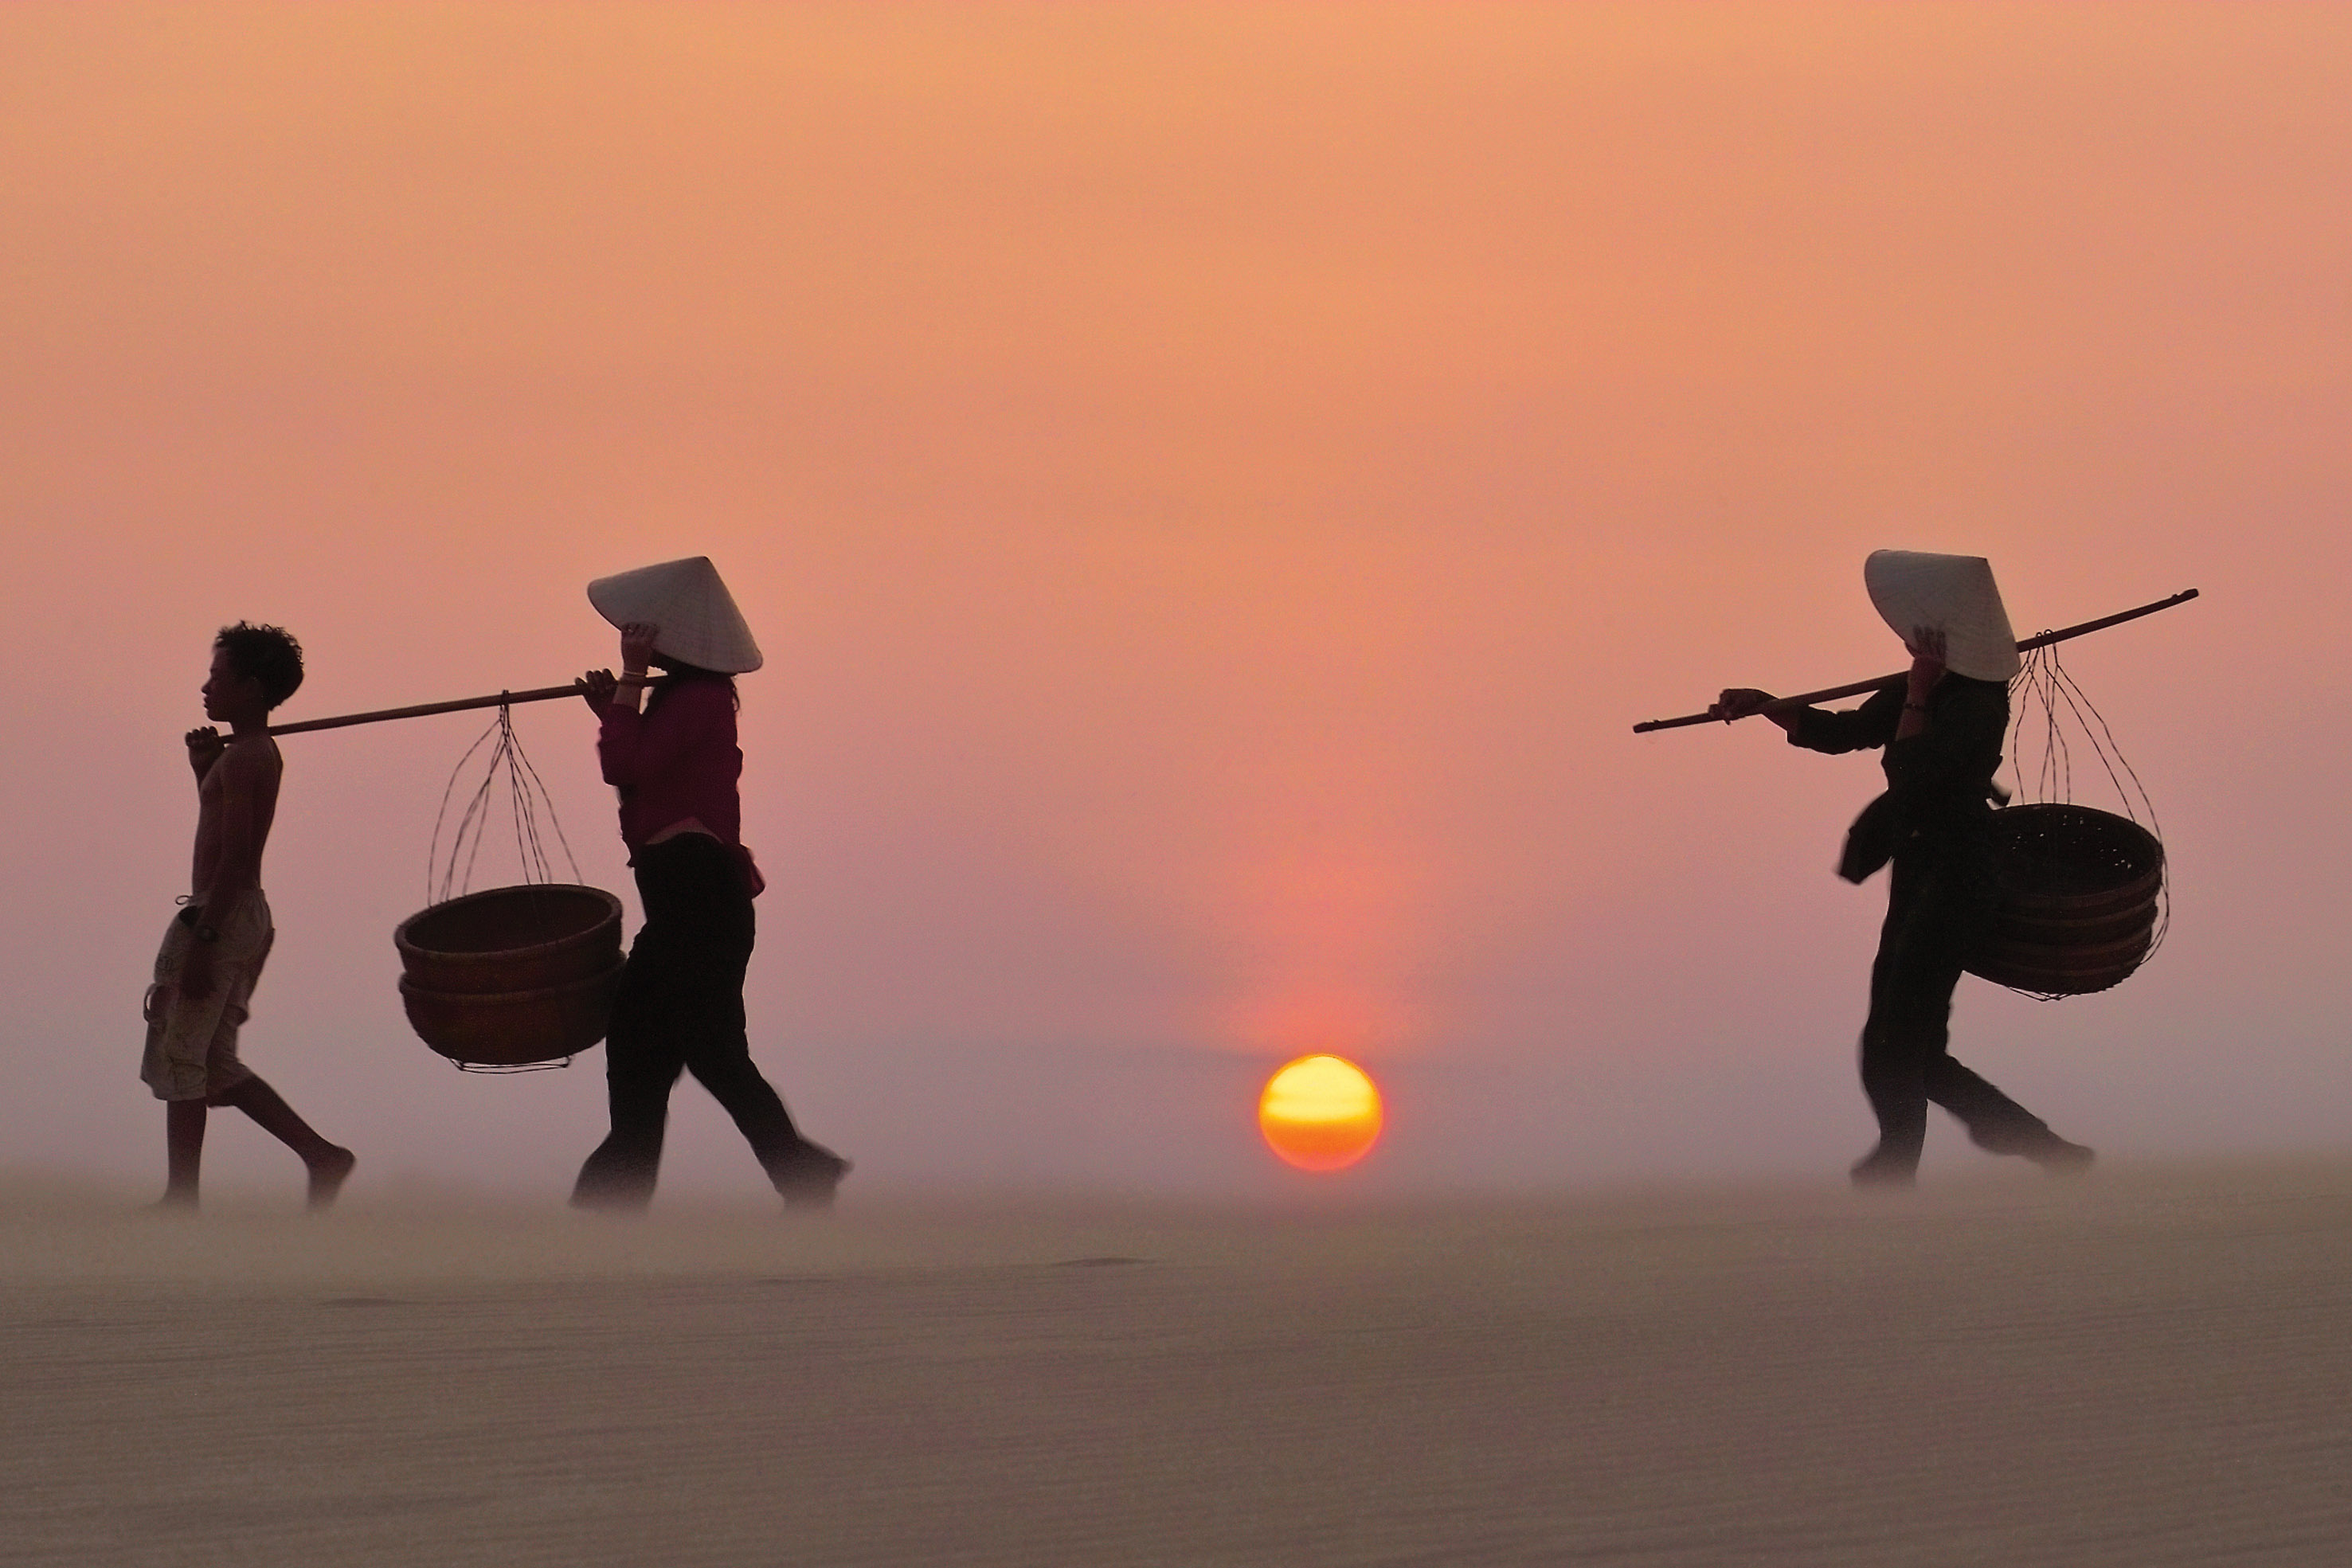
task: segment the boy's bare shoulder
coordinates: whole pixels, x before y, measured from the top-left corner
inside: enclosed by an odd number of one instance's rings
[[[273,738],[265,735],[234,741],[226,747],[216,768],[230,770],[228,777],[240,786],[249,788],[274,787],[282,773],[282,758]]]

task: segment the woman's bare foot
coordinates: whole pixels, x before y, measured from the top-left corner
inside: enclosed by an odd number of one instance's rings
[[[851,1162],[817,1144],[803,1139],[787,1166],[771,1175],[788,1208],[830,1208],[838,1183],[851,1171]]]
[[[2086,1175],[2096,1158],[2093,1149],[2064,1139],[2044,1125],[2037,1124],[2028,1126],[1971,1130],[1970,1139],[1991,1153],[2024,1157],[2053,1176],[2070,1177]]]
[[[333,1205],[344,1182],[352,1173],[356,1164],[355,1155],[347,1149],[335,1147],[307,1165],[309,1174],[308,1206],[312,1211],[325,1210]]]

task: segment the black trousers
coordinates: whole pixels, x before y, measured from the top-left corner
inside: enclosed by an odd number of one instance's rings
[[[1990,933],[1997,898],[1989,855],[1923,846],[1915,841],[1897,852],[1893,862],[1889,908],[1872,972],[1870,1010],[1860,1044],[1862,1085],[1879,1123],[1882,1154],[1916,1161],[1924,1143],[1927,1103],[1938,1104],[1965,1123],[1973,1140],[1988,1148],[2007,1149],[2047,1130],[2044,1123],[1948,1053],[1951,999],[1967,960]]]
[[[671,1092],[682,1071],[691,1071],[729,1113],[772,1182],[787,1169],[801,1141],[783,1104],[750,1058],[741,989],[755,939],[755,916],[734,855],[714,838],[689,832],[638,852],[635,873],[646,916],[626,959],[606,1039],[611,1133],[583,1166],[572,1200],[578,1207],[642,1208],[654,1194]]]

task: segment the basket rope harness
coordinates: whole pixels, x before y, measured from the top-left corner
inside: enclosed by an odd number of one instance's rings
[[[541,813],[577,883],[583,878],[547,789],[520,742],[512,723],[510,706],[501,701],[495,720],[463,754],[448,779],[436,817],[426,865],[426,905],[430,907],[467,893],[487,828],[496,813],[490,800],[502,774],[507,781],[510,820],[515,832],[522,884],[553,883],[556,880],[540,820]],[[458,780],[486,744],[490,746],[481,782],[467,799],[445,861],[440,851],[442,834]],[[572,1055],[556,1060],[517,1064],[453,1061],[460,1071],[502,1074],[557,1070],[570,1066]]]
[[[448,779],[436,818],[426,866],[426,902],[429,907],[467,892],[491,815],[491,797],[501,774],[505,775],[523,883],[555,882],[540,821],[541,811],[572,872],[573,883],[582,878],[549,794],[522,747],[512,724],[510,707],[502,702],[494,721],[462,756]],[[482,780],[467,800],[444,862],[439,845],[456,786],[478,751],[493,740]]]
[[[2074,805],[2074,751],[2084,747],[2097,762],[2126,820],[2146,830],[2162,850],[2162,834],[2151,797],[2092,699],[2063,666],[2055,644],[2028,650],[2011,685],[2012,717],[2008,752],[2018,780],[2017,803]],[[2154,928],[2141,965],[2161,946],[2169,925],[2169,854],[2162,855]],[[2011,990],[2042,1000],[2059,1000],[2073,993],[2051,993],[2009,985]]]

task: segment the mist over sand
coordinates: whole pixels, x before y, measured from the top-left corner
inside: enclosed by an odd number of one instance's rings
[[[373,1201],[313,1222],[276,1200],[226,1198],[193,1224],[132,1213],[115,1193],[21,1180],[0,1188],[7,1563],[2328,1563],[2352,1547],[2352,1354],[2340,1330],[2352,1267],[2352,1163],[2116,1169],[2066,1186],[1996,1167],[1890,1203],[1814,1184],[1447,1202],[1271,1206],[848,1199],[831,1218],[783,1222],[763,1207],[667,1206],[640,1224],[446,1196]]]

